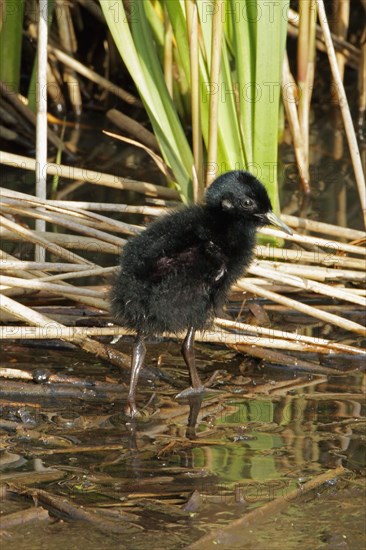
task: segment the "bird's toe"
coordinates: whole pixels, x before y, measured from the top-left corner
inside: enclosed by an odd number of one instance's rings
[[[187,398],[203,394],[206,390],[206,388],[204,385],[197,387],[190,387],[177,394],[175,397],[177,399]]]

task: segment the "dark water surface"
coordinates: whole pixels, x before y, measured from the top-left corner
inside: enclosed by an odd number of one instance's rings
[[[196,426],[187,431],[189,404],[174,398],[178,389],[163,381],[141,380],[138,402],[142,414],[134,426],[123,414],[128,376],[91,359],[79,351],[7,343],[3,351],[3,365],[33,373],[39,369],[74,377],[73,382],[31,385],[42,393],[29,394],[29,382],[6,380],[0,391],[2,452],[0,465],[3,481],[11,483],[9,497],[0,503],[1,514],[9,514],[32,506],[32,498],[20,494],[22,490],[43,489],[48,493],[32,496],[42,507],[42,498],[58,497],[56,509],[50,510],[54,520],[42,519],[3,529],[4,548],[61,549],[113,547],[131,549],[145,548],[148,540],[149,548],[184,548],[208,531],[222,526],[297,489],[299,494],[281,513],[254,520],[249,528],[231,531],[221,540],[221,547],[265,550],[269,548],[332,548],[357,549],[363,547],[365,530],[365,443],[366,433],[364,387],[366,378],[360,369],[346,375],[341,360],[333,377],[311,375],[266,365],[219,347],[198,344],[198,367],[204,379],[216,369],[221,370],[213,389],[203,400]],[[151,342],[147,364],[159,364],[163,372],[176,377],[177,383],[188,386],[188,377],[177,342]],[[317,475],[339,466],[347,469],[339,476],[303,496],[301,487]],[[93,519],[78,518],[79,509],[93,510]],[[109,382],[108,391],[93,386],[93,381]],[[122,342],[117,347],[128,354],[131,342]],[[75,507],[62,512],[64,500]],[[83,388],[75,386],[75,378],[86,383]],[[202,548],[217,547],[207,542]]]

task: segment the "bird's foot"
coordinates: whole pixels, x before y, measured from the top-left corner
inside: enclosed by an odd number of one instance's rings
[[[133,419],[133,418],[137,418],[141,416],[140,412],[138,410],[134,401],[128,401],[128,402],[125,408],[125,414]]]
[[[207,390],[212,385],[214,381],[220,373],[220,370],[216,370],[206,382],[198,386],[194,387],[190,387],[177,394],[175,397],[176,399],[187,398],[202,395],[206,393],[211,393],[216,390]]]
[[[206,393],[214,393],[221,390],[210,390],[208,389],[214,382],[221,371],[219,370],[215,370],[210,377],[205,383],[195,387],[196,388],[191,387],[178,393],[175,397],[175,399],[185,399],[188,397],[194,397],[199,395],[203,395]]]

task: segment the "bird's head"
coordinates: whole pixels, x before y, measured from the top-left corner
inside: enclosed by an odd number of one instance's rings
[[[292,234],[291,229],[285,224],[273,213],[271,203],[264,185],[251,174],[247,172],[238,170],[236,171],[230,171],[218,177],[207,190],[206,195],[206,203],[207,207],[227,213],[227,215],[244,219],[252,223],[257,227],[270,224],[277,226],[288,234]]]

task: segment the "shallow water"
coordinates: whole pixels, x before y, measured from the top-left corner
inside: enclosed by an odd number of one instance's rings
[[[285,368],[272,368],[223,348],[197,344],[198,367],[204,380],[215,368],[221,371],[213,388],[205,395],[196,424],[187,431],[189,404],[174,398],[178,390],[166,382],[141,379],[137,403],[142,413],[134,426],[123,413],[128,377],[113,367],[109,368],[79,351],[69,349],[29,348],[9,343],[3,351],[4,366],[18,368],[31,373],[38,368],[74,377],[73,383],[36,384],[12,380],[5,381],[0,389],[2,454],[1,459],[2,480],[16,486],[1,502],[2,515],[32,507],[32,500],[20,494],[22,488],[43,489],[75,506],[75,510],[62,514],[58,505],[50,511],[53,519],[34,520],[3,531],[8,550],[23,547],[38,549],[81,548],[86,542],[90,549],[111,546],[130,549],[145,548],[148,534],[150,548],[184,548],[208,531],[219,528],[257,508],[297,490],[299,495],[281,513],[253,521],[249,528],[233,530],[222,535],[221,547],[257,549],[278,548],[361,548],[364,542],[365,504],[364,484],[366,423],[364,393],[365,377],[360,368],[346,375],[341,371],[330,377],[297,373]],[[177,342],[169,341],[150,343],[147,365],[159,364],[164,373],[176,376],[177,385],[188,385],[188,378]],[[342,475],[302,496],[302,486],[317,475],[340,466],[347,468]],[[114,384],[114,391],[105,392],[94,389],[92,379]],[[77,520],[79,506],[94,513],[93,520]],[[41,395],[29,394],[30,386],[50,393]],[[117,344],[122,351],[129,352],[130,341]],[[75,378],[90,383],[84,387],[75,387]],[[42,494],[34,497],[42,507]],[[217,547],[208,543],[202,548]]]

